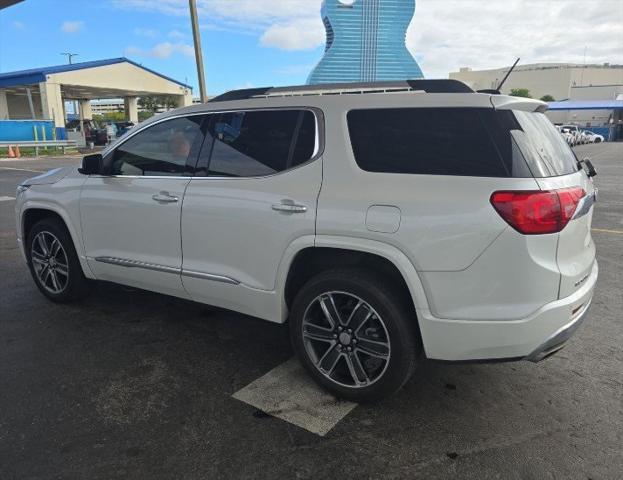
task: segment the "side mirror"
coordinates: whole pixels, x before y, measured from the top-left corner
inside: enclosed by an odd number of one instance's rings
[[[102,171],[103,158],[101,154],[93,154],[83,157],[81,169],[80,167],[79,172],[84,175],[89,175],[100,174]]]

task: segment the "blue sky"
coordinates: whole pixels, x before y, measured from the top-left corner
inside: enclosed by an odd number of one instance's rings
[[[416,14],[407,35],[407,45],[428,78],[447,78],[449,72],[467,66],[477,69],[507,66],[520,56],[523,63],[552,62],[584,62],[585,50],[587,63],[623,63],[623,0],[503,0],[417,0]],[[59,64],[66,60],[59,53],[69,51],[79,54],[75,62],[124,56],[171,77],[196,86],[196,77],[187,0],[27,0],[0,12],[0,72]],[[321,0],[198,0],[208,89],[210,94],[217,94],[229,89],[250,86],[288,85],[304,83],[309,72],[322,56],[325,32],[319,14]]]
[[[102,0],[83,2],[64,0],[27,0],[23,3],[0,11],[0,72],[4,72],[65,63],[67,59],[60,52],[79,53],[74,62],[125,56],[159,72],[196,87],[197,83],[190,20],[184,15],[155,10],[150,12],[142,8],[120,8],[118,2]],[[202,39],[209,93],[219,93],[228,89],[247,86],[298,84],[304,82],[310,70],[321,57],[323,49],[319,44],[303,50],[291,50],[262,46],[259,40],[263,33],[253,21],[239,27],[226,18],[211,22],[203,21],[206,12],[202,11]]]

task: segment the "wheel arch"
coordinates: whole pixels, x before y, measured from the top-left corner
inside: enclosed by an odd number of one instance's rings
[[[317,236],[313,245],[302,245],[295,253],[290,256],[290,260],[282,273],[279,290],[282,294],[282,304],[286,316],[292,301],[299,287],[308,279],[315,274],[327,268],[361,266],[379,270],[384,274],[401,283],[409,297],[417,317],[421,319],[420,313],[428,312],[429,308],[423,285],[415,268],[408,258],[397,248],[381,242],[366,239],[323,236]]]
[[[87,264],[82,243],[79,234],[73,226],[67,213],[63,210],[52,205],[42,204],[38,203],[28,203],[22,208],[20,220],[21,236],[25,256],[29,232],[36,223],[45,218],[54,218],[62,222],[69,234],[81,265],[84,275],[88,278],[95,278]]]

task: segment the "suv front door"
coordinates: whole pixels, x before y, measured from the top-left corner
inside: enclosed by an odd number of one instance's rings
[[[181,209],[183,196],[190,179],[203,136],[201,130],[202,115],[173,118],[156,123],[131,136],[103,158],[105,175],[89,176],[81,191],[80,207],[83,236],[88,263],[95,276],[99,279],[178,296],[186,296],[180,277],[182,254],[180,232]]]

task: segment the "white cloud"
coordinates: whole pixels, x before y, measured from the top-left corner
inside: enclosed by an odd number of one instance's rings
[[[173,54],[180,54],[186,56],[194,56],[194,48],[190,45],[183,43],[176,43],[164,42],[156,45],[150,49],[145,49],[138,47],[132,46],[125,48],[125,55],[128,56],[150,57],[164,59],[170,58]]]
[[[138,36],[141,36],[150,38],[154,38],[158,36],[159,32],[156,30],[148,28],[144,28],[138,27],[134,29],[133,33]]]
[[[187,35],[183,32],[179,31],[181,30],[174,29],[169,32],[168,35],[170,38],[179,39],[183,39],[187,37]]]
[[[442,78],[464,66],[476,69],[493,68],[511,65],[520,56],[522,64],[546,62],[584,62],[584,47],[587,51],[586,59],[587,63],[623,63],[623,2],[619,0],[596,0],[589,2],[574,0],[557,1],[517,0],[507,0],[503,2],[487,2],[475,0],[420,0],[417,4],[416,13],[407,36],[407,45],[418,60],[426,76],[430,78]]]
[[[443,77],[463,66],[469,66],[476,69],[510,65],[519,56],[522,63],[551,62],[583,62],[585,46],[587,63],[623,63],[623,51],[621,40],[623,36],[623,0],[552,0],[545,2],[541,0],[417,0],[416,14],[407,35],[407,45],[419,62],[427,78]],[[321,0],[237,0],[234,8],[232,0],[198,0],[199,14],[205,28],[254,35],[262,46],[290,50],[312,49],[322,44],[325,36],[319,13]],[[188,0],[110,0],[119,8],[141,10],[182,17],[188,15]]]
[[[23,22],[19,21],[13,21],[12,24],[15,29],[20,30],[25,30],[25,26]]]
[[[62,23],[61,27],[61,31],[65,33],[71,34],[76,33],[84,29],[84,22],[82,21],[66,21]]]
[[[325,40],[325,35],[324,30],[318,22],[312,19],[297,19],[288,23],[278,23],[271,26],[260,36],[260,44],[265,47],[273,47],[285,50],[300,50],[313,49],[323,44]]]

